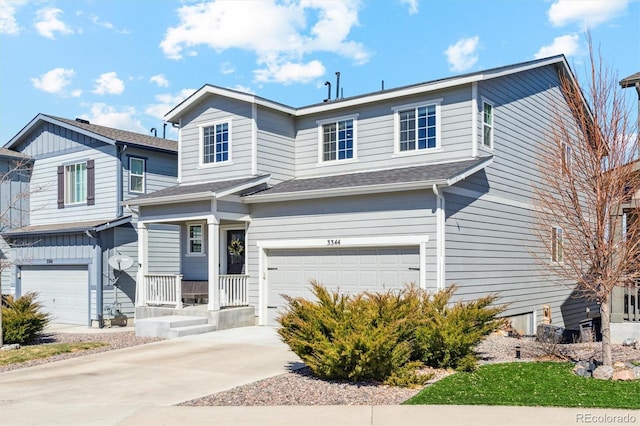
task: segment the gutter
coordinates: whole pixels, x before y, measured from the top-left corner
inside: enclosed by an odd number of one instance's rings
[[[445,199],[443,191],[437,184],[433,184],[432,189],[437,199],[436,216],[436,259],[437,263],[436,272],[436,287],[439,291],[445,288],[445,267],[446,263],[445,242],[445,210]]]

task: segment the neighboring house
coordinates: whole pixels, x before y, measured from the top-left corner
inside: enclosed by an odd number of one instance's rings
[[[74,120],[39,114],[5,145],[5,152],[14,152],[16,156],[27,156],[34,162],[29,179],[28,215],[2,233],[3,240],[11,245],[10,258],[11,268],[3,272],[3,292],[19,296],[30,291],[39,292],[39,300],[55,322],[85,325],[101,325],[115,315],[133,317],[137,263],[122,272],[109,265],[109,259],[114,255],[137,257],[137,239],[134,212],[123,209],[122,201],[176,184],[177,171],[177,141],[95,125],[80,119]],[[155,227],[150,245],[159,252],[178,243],[176,230],[169,227]],[[177,260],[158,257],[158,269],[167,272],[178,272]]]
[[[620,342],[628,338],[640,340],[640,283],[636,283],[636,286],[614,288],[611,299],[611,327],[612,341],[616,342]],[[616,216],[623,222],[619,223],[623,240],[630,238],[627,234],[630,226],[640,220],[640,190],[634,194],[630,194],[628,202],[622,205],[620,214]],[[640,173],[640,159],[633,164],[634,169]],[[640,261],[637,266],[640,267]]]
[[[136,317],[182,313],[181,281],[206,283],[209,312],[220,312],[221,307],[248,304],[260,325],[272,325],[285,303],[282,295],[310,296],[309,279],[346,292],[397,289],[412,281],[430,291],[458,284],[457,298],[468,300],[497,292],[516,328],[530,334],[541,321],[576,328],[585,316],[585,306],[571,297],[572,291],[545,276],[532,254],[541,246],[530,230],[533,223],[532,184],[541,182],[535,155],[553,125],[555,111],[565,103],[558,75],[571,72],[563,55],[443,79],[295,108],[252,95],[207,84],[164,116],[166,121],[179,125],[178,185],[126,201],[139,210],[139,257],[141,262]],[[175,276],[163,274],[149,262],[157,255],[147,239],[148,227],[160,223],[181,226],[181,272]],[[548,236],[559,240],[559,235],[549,228]]]

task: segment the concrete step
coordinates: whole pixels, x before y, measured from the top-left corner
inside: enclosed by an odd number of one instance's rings
[[[136,335],[140,337],[156,337],[167,338],[178,337],[182,335],[194,334],[215,331],[216,327],[208,324],[207,318],[178,315],[169,315],[165,316],[140,319],[135,322]],[[172,333],[172,330],[178,330],[185,329],[186,334]],[[190,329],[192,327],[196,328]]]
[[[170,329],[167,334],[166,338],[174,338],[192,335],[199,334],[207,333],[211,332],[216,331],[216,326],[209,324],[202,324],[198,325],[195,325],[176,327]]]

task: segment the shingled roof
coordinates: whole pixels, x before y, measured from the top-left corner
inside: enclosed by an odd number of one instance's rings
[[[640,72],[631,75],[625,78],[620,81],[620,85],[622,88],[626,88],[635,86],[636,83],[640,83]]]
[[[177,141],[123,130],[108,127],[55,116],[44,114],[42,115],[91,132],[113,140],[116,142],[128,143],[140,146],[156,148],[169,151],[177,152],[178,148]]]
[[[322,196],[337,196],[342,191],[367,192],[382,192],[386,189],[401,190],[422,187],[426,188],[433,184],[449,186],[482,169],[492,162],[493,157],[489,156],[454,162],[443,163],[365,172],[361,172],[322,177],[292,179],[246,197],[248,202],[268,201],[273,199],[290,197],[295,198],[313,197],[322,194]]]

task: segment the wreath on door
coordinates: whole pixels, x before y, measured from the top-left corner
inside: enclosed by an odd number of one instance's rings
[[[229,255],[234,256],[241,256],[244,251],[244,244],[242,240],[238,239],[232,239],[227,247]]]

